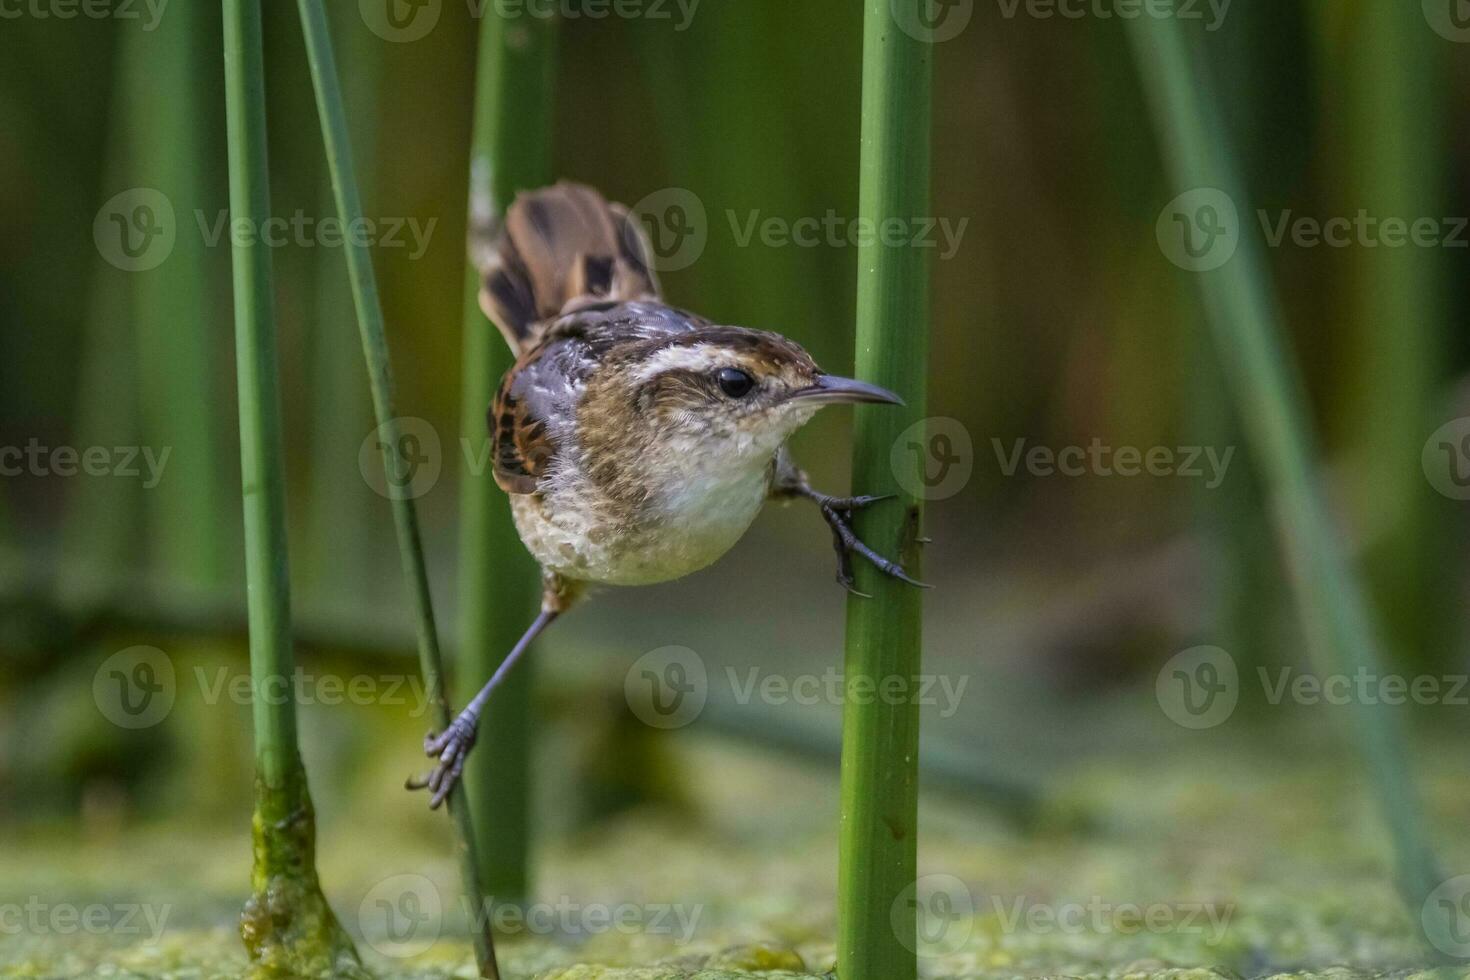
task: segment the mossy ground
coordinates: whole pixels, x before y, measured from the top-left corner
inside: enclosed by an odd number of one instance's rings
[[[1169,739],[1140,750],[1139,727],[1120,726],[1116,751],[1047,774],[1040,809],[1022,817],[975,796],[926,791],[922,805],[919,900],[927,911],[920,971],[924,978],[1091,977],[1190,980],[1236,977],[1392,978],[1467,975],[1461,968],[1435,975],[1391,883],[1383,833],[1367,787],[1330,726],[1303,721],[1262,734],[1242,725],[1200,734],[1165,726]],[[543,778],[536,895],[520,916],[501,911],[501,963],[509,980],[721,980],[753,976],[824,976],[833,969],[836,769],[692,728],[670,735],[645,762],[678,777],[678,793],[644,790],[644,804],[599,816],[574,789],[586,783],[585,760],[605,757],[609,727],[579,708],[575,724],[543,731],[542,752],[556,761]],[[181,716],[186,737],[167,773],[141,785],[188,816],[120,806],[100,789],[83,796],[81,824],[38,821],[6,835],[0,859],[0,977],[237,978],[248,969],[237,920],[250,890],[249,754],[243,715]],[[373,973],[390,978],[472,977],[474,973],[445,818],[397,787],[413,768],[421,719],[333,721],[345,708],[304,712],[303,732],[318,810],[320,878],[327,897]],[[1470,797],[1452,738],[1421,740],[1420,771],[1447,875],[1470,867]],[[241,792],[205,799],[191,787],[199,772]]]

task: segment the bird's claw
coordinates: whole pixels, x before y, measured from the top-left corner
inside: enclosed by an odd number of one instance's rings
[[[409,780],[405,785],[409,790],[430,789],[430,809],[437,809],[448,797],[461,778],[466,760],[475,743],[477,732],[477,723],[462,716],[457,718],[441,733],[430,732],[424,739],[425,754],[432,758],[437,758],[437,765],[427,776]]]
[[[851,519],[851,512],[862,509],[875,503],[895,497],[895,493],[881,495],[861,495],[845,497],[822,497],[820,503],[840,513],[846,513],[847,517]]]
[[[886,499],[894,495],[860,496],[844,498],[826,498],[818,502],[822,513],[832,530],[834,547],[838,558],[837,580],[848,593],[865,598],[872,597],[856,589],[851,557],[854,552],[861,555],[886,575],[920,588],[932,587],[909,576],[899,564],[880,555],[858,538],[851,527],[854,511],[878,501]]]

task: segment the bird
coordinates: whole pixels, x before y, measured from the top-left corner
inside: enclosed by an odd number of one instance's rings
[[[853,514],[885,496],[833,496],[814,489],[785,446],[790,436],[825,406],[851,403],[904,404],[898,395],[874,384],[825,373],[800,345],[776,332],[715,323],[664,302],[643,227],[635,214],[586,185],[565,181],[517,196],[480,251],[480,306],[516,355],[487,412],[494,482],[507,494],[518,536],[542,569],[540,612],[478,693],[442,732],[429,732],[423,750],[435,763],[431,772],[406,784],[430,792],[430,807],[439,808],[459,781],[490,695],[542,632],[597,585],[640,586],[678,579],[714,563],[744,535],[768,499],[813,501],[832,531],[839,584],[854,593],[853,555],[912,586],[927,587],[863,542],[852,529]]]

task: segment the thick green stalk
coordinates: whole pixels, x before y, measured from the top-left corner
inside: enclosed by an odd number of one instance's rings
[[[256,754],[253,895],[241,917],[241,935],[260,973],[309,976],[349,974],[358,967],[355,950],[322,896],[315,868],[315,823],[305,772],[298,750],[294,699],[270,694],[290,691],[294,668],[285,523],[284,474],[270,252],[262,240],[241,238],[232,249],[246,566]],[[231,219],[260,227],[269,214],[264,78],[259,0],[223,0]]]
[[[339,215],[344,227],[358,227],[364,218],[353,161],[342,94],[325,13],[321,0],[299,0],[299,7],[326,152]],[[367,367],[385,470],[390,474],[403,471],[408,461],[395,457],[405,447],[399,419],[395,415],[391,362],[371,254],[367,242],[349,235],[344,247]],[[444,688],[442,662],[416,508],[410,493],[393,493],[392,504],[399,548],[416,618],[420,666],[439,729],[447,728],[451,716]],[[476,957],[481,976],[499,980],[488,916],[483,916],[469,805],[464,793],[452,793],[449,800],[463,887],[474,914],[470,918]]]
[[[1128,23],[1137,63],[1146,85],[1170,176],[1177,190],[1211,187],[1226,194],[1237,207],[1239,226],[1224,232],[1237,240],[1234,256],[1212,271],[1196,272],[1206,313],[1250,447],[1275,500],[1283,546],[1295,582],[1304,628],[1320,668],[1348,675],[1384,676],[1379,630],[1360,581],[1332,523],[1320,477],[1319,457],[1307,419],[1305,394],[1286,343],[1269,284],[1267,269],[1251,224],[1250,200],[1237,176],[1228,138],[1218,117],[1207,76],[1196,69],[1176,18],[1142,18]],[[1416,922],[1423,921],[1432,939],[1448,941],[1441,909],[1423,902],[1442,879],[1426,837],[1420,803],[1409,772],[1403,734],[1393,708],[1355,700],[1351,720],[1395,845],[1400,889]],[[1201,219],[1202,211],[1182,215],[1184,221]],[[1228,239],[1215,238],[1213,248],[1226,248]]]
[[[486,9],[481,26],[469,192],[470,251],[465,281],[461,436],[468,450],[460,477],[461,542],[459,591],[461,652],[457,677],[467,699],[492,675],[534,615],[539,574],[515,533],[506,496],[493,481],[485,413],[500,378],[513,362],[509,348],[478,307],[479,280],[475,249],[486,247],[485,233],[500,218],[516,193],[550,183],[556,22],[548,18],[505,19],[493,3]],[[498,689],[492,706],[482,720],[478,751],[468,760],[465,785],[476,820],[476,845],[482,886],[491,895],[514,901],[529,894],[532,693],[534,657],[520,664]]]
[[[888,677],[916,684],[921,663],[921,591],[859,562],[856,586],[873,598],[850,597],[847,610],[838,910],[838,971],[843,980],[913,980],[917,971],[915,906],[903,898],[915,886],[919,716],[912,698],[872,698]],[[906,429],[924,417],[929,309],[927,252],[913,247],[884,245],[881,240],[860,246],[857,301],[856,376],[893,389],[907,401],[906,407],[860,406],[855,417],[853,484],[855,492],[898,496],[859,514],[856,529],[862,539],[882,553],[897,554],[913,575],[918,573],[921,502],[912,492],[919,474],[903,479],[890,464],[891,449]],[[888,0],[868,0],[865,8],[860,171],[860,217],[878,228],[891,219],[910,223],[929,212],[932,47],[897,28]]]
[[[194,217],[207,198],[203,158],[206,131],[198,75],[207,10],[198,3],[181,6],[172,16],[161,18],[155,32],[126,31],[123,42],[133,180],[167,195],[175,209],[176,239],[167,260],[157,267],[131,275],[143,440],[157,452],[169,451],[162,481],[146,493],[154,563],[174,586],[207,590],[221,584],[224,569],[226,516],[217,410],[215,333],[207,329],[210,292],[205,244]]]

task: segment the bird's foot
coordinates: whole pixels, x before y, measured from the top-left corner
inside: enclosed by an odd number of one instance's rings
[[[436,766],[428,776],[410,780],[405,784],[408,789],[414,790],[428,788],[431,793],[429,808],[437,809],[448,797],[462,775],[465,761],[474,745],[477,734],[477,720],[461,714],[443,732],[436,734],[432,732],[425,736],[424,747],[426,755],[437,760]]]
[[[813,497],[833,533],[833,542],[838,561],[837,580],[849,593],[863,597],[871,597],[856,589],[851,556],[858,553],[885,574],[917,587],[926,588],[930,586],[909,576],[899,564],[879,554],[861,540],[852,529],[851,524],[856,511],[894,495],[872,496],[834,497],[816,493]]]

